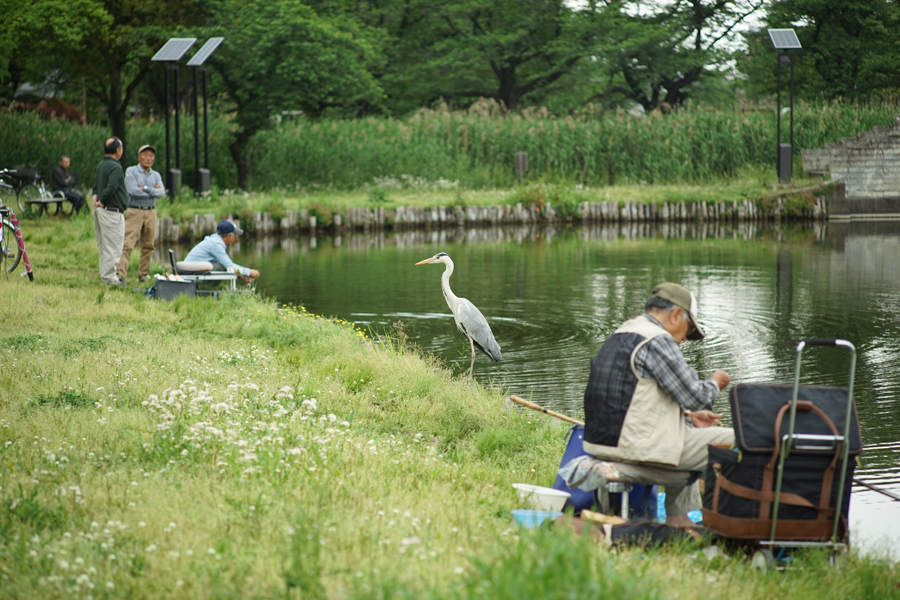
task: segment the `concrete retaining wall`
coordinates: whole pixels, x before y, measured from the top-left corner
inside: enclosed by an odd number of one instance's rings
[[[521,204],[510,205],[437,207],[349,208],[342,214],[334,214],[327,229],[338,232],[345,230],[387,230],[438,229],[450,227],[517,225],[549,225],[561,223],[608,223],[777,222],[790,219],[810,221],[827,219],[827,203],[824,197],[825,188],[791,191],[815,196],[812,207],[801,214],[785,215],[785,195],[754,201],[697,203],[585,202],[580,204],[574,214],[566,215],[549,204],[525,206]],[[317,217],[304,209],[299,211],[285,211],[285,215],[275,219],[267,213],[255,213],[252,223],[231,219],[250,234],[293,234],[317,230]],[[158,240],[168,242],[196,239],[215,232],[218,219],[211,213],[176,222],[170,217],[159,218]]]
[[[829,205],[829,212],[834,216],[843,216],[851,214],[874,215],[900,214],[900,115],[895,115],[893,126],[875,128],[870,132],[859,133],[855,138],[845,138],[835,144],[827,144],[824,148],[801,150],[804,169],[809,172],[830,172],[830,179],[844,183],[844,198],[836,197]]]

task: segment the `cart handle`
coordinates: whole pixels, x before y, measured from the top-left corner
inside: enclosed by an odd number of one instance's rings
[[[807,338],[801,341],[804,345],[809,346],[833,346],[837,345],[837,339],[829,338],[817,338]]]
[[[799,352],[806,346],[840,346],[845,347],[855,352],[855,348],[851,342],[842,339],[824,338],[817,338],[813,337],[802,340],[798,343],[797,350]]]

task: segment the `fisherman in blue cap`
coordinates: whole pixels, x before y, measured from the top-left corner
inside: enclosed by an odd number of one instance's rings
[[[213,264],[213,268],[217,270],[229,270],[237,273],[247,283],[251,283],[260,276],[259,271],[235,264],[229,257],[226,250],[244,231],[236,226],[231,221],[226,219],[218,224],[216,233],[209,235],[192,249],[185,258],[184,262],[207,262]]]

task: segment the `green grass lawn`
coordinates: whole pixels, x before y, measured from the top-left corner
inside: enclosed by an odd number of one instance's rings
[[[90,217],[84,215],[68,220],[46,218],[23,223],[37,282],[31,286],[18,270],[0,282],[0,598],[710,598],[889,598],[897,595],[900,567],[851,554],[841,570],[830,568],[822,552],[803,557],[801,569],[765,574],[754,572],[742,554],[708,560],[697,546],[658,551],[610,550],[561,530],[524,531],[513,526],[509,511],[520,506],[512,482],[551,484],[564,448],[565,424],[504,406],[504,389],[489,389],[452,376],[434,359],[404,347],[388,336],[376,341],[350,324],[319,318],[298,307],[277,307],[271,300],[245,295],[153,301],[140,294],[100,285]]]

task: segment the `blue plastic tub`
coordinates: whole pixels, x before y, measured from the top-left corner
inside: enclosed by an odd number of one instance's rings
[[[526,528],[532,528],[540,526],[545,520],[554,519],[564,514],[560,512],[536,510],[519,509],[511,511],[517,525]]]

